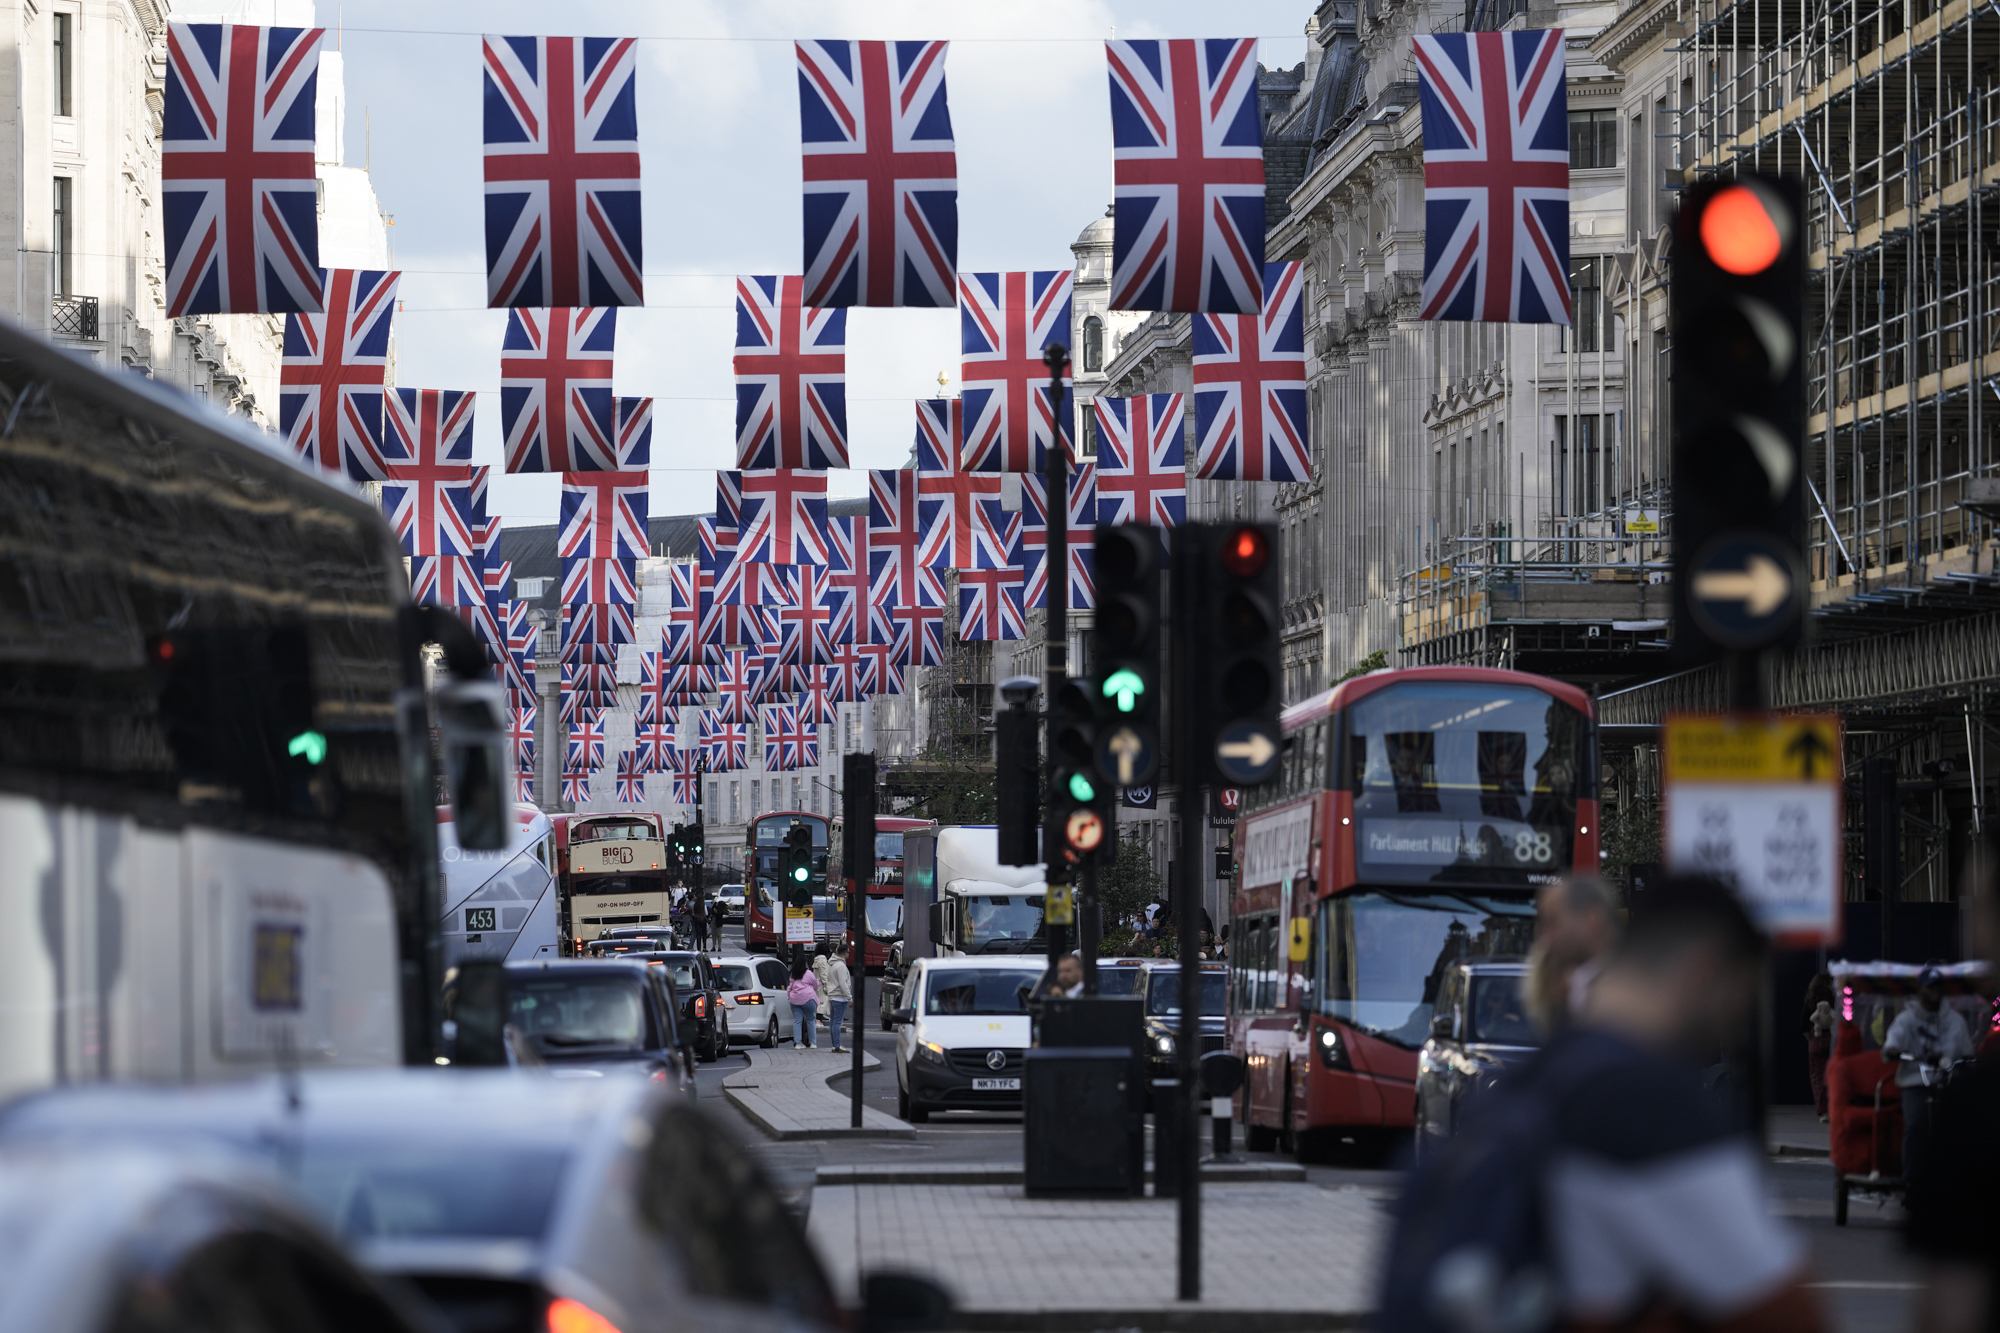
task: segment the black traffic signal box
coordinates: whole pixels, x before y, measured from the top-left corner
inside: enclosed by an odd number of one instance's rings
[[[171,750],[185,798],[231,804],[266,814],[312,817],[329,816],[336,795],[328,737],[316,729],[310,638],[306,626],[295,623],[173,630],[155,637],[146,644],[159,725]]]
[[[1092,701],[1096,719],[1092,753],[1101,782],[1107,786],[1141,786],[1151,782],[1159,767],[1162,682],[1161,641],[1163,565],[1159,528],[1135,525],[1098,525],[1094,535],[1094,571],[1098,599],[1093,634],[1093,660],[1096,672]]]
[[[813,854],[811,829],[803,824],[794,824],[788,832],[780,872],[782,896],[787,904],[794,907],[809,907],[813,904],[812,871]]]
[[[1731,652],[1781,647],[1798,641],[1806,598],[1804,461],[1803,192],[1799,182],[1769,175],[1705,181],[1685,191],[1675,222],[1670,309],[1673,344],[1672,537],[1676,658],[1691,665]]]
[[[1078,677],[1067,680],[1052,699],[1050,722],[1050,786],[1047,809],[1048,822],[1044,840],[1052,882],[1068,868],[1082,865],[1101,853],[1108,854],[1115,829],[1114,788],[1100,776],[1095,763],[1095,739],[1098,728],[1094,701],[1097,685],[1091,677]]]
[[[1280,583],[1276,528],[1269,524],[1231,523],[1176,528],[1173,538],[1179,705],[1185,726],[1184,782],[1247,786],[1265,782],[1275,773],[1282,749],[1279,715],[1281,706]]]

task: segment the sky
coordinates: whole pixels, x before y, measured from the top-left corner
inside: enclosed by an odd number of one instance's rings
[[[664,3],[460,3],[321,2],[317,17],[346,56],[348,166],[367,166],[391,228],[393,262],[403,273],[395,335],[399,386],[476,390],[475,462],[493,465],[488,508],[514,526],[556,521],[559,478],[503,474],[497,372],[506,314],[484,308],[479,33],[639,36],[637,93],[641,140],[646,307],[619,312],[616,393],[654,396],[652,513],[659,516],[712,510],[714,469],[734,467],[733,295],[735,275],[801,271],[800,154],[794,39],[951,39],[946,78],[959,167],[960,271],[1069,268],[1075,236],[1110,203],[1112,168],[1104,37],[1258,37],[1264,65],[1289,68],[1303,59],[1311,0],[1237,0],[1229,5],[1182,0],[924,0],[668,0]],[[847,336],[849,456],[854,469],[900,466],[914,436],[913,399],[958,392],[956,311],[853,309]],[[865,492],[860,471],[830,477],[835,496]]]

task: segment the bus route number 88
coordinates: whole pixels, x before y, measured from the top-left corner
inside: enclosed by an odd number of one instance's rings
[[[1515,835],[1513,853],[1517,862],[1548,864],[1553,858],[1552,834],[1544,831],[1522,830]]]

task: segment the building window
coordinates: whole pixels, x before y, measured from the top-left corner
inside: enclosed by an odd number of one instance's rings
[[[53,181],[52,248],[52,272],[53,294],[57,296],[71,295],[72,269],[73,193],[71,177],[55,177]]]
[[[811,782],[811,812],[817,814],[821,812],[821,784],[818,776],[814,776]]]
[[[712,781],[707,784],[707,803],[706,808],[707,822],[711,824],[719,822],[721,814],[721,808],[719,796],[719,782]]]
[[[1605,260],[1603,256],[1571,256],[1570,263],[1572,325],[1563,335],[1563,351],[1597,352],[1604,349],[1604,322],[1607,310],[1604,300],[1603,281]]]
[[[1618,166],[1617,141],[1617,111],[1612,108],[1584,110],[1570,110],[1569,115],[1570,147],[1570,165],[1573,170],[1611,168]]]
[[[1083,370],[1087,373],[1101,372],[1103,368],[1103,328],[1101,319],[1093,315],[1084,320],[1082,336],[1082,358]]]
[[[784,807],[783,796],[783,778],[771,778],[771,803],[773,811]],[[796,802],[790,808],[798,808]]]
[[[1094,405],[1094,400],[1084,400],[1081,405],[1082,424],[1080,458],[1085,459],[1094,459],[1097,452],[1097,426]]]
[[[1570,430],[1572,419],[1564,415],[1554,417],[1556,435],[1551,473],[1556,515],[1583,517],[1598,511],[1604,505],[1603,440],[1613,418],[1590,415],[1574,417],[1575,432]]]
[[[72,116],[73,17],[70,13],[58,12],[51,15],[53,32],[52,51],[53,58],[52,99],[53,114],[60,116]]]
[[[749,814],[752,821],[758,817],[762,809],[762,783],[753,779],[750,783],[750,799]]]

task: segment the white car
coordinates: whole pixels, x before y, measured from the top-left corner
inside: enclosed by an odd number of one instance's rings
[[[723,918],[725,922],[740,923],[744,920],[745,906],[744,887],[740,884],[720,886],[715,892],[714,899],[723,909]]]
[[[1025,1052],[1032,1038],[1027,1002],[1046,967],[1044,959],[1009,956],[920,958],[906,969],[900,1006],[890,1018],[897,1030],[896,1062],[899,1114],[910,1123],[924,1123],[932,1112],[957,1109],[1018,1111],[1022,1107]]]
[[[769,1050],[790,1037],[793,1010],[786,995],[790,975],[785,962],[771,955],[711,955],[711,964],[720,993],[732,1004],[731,1041],[735,1044],[757,1044]]]

